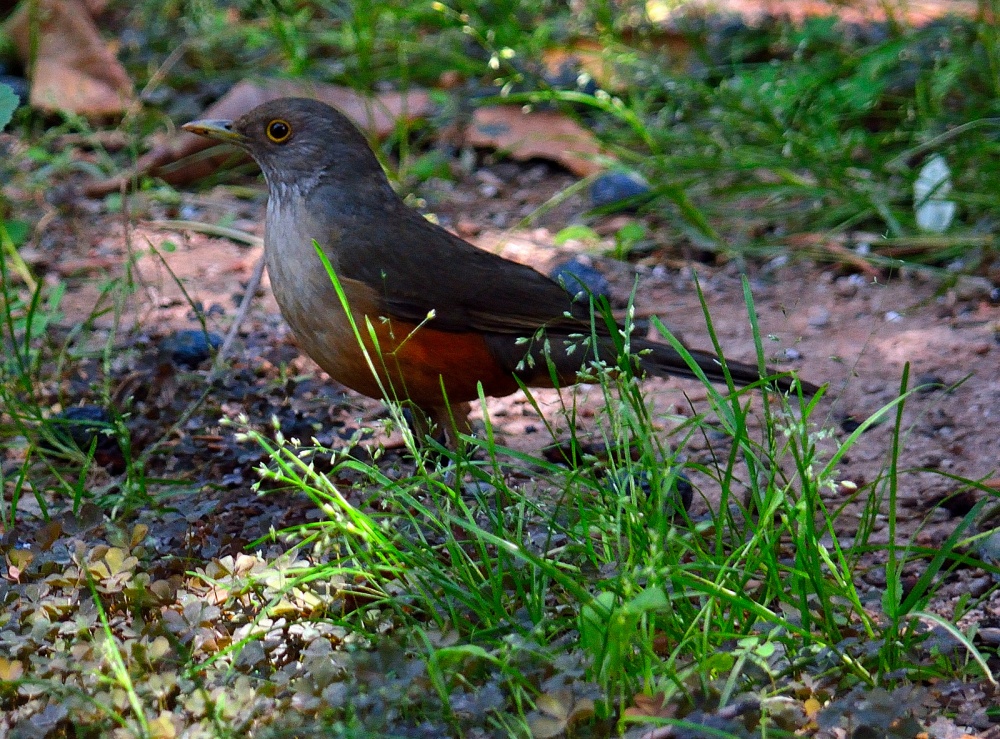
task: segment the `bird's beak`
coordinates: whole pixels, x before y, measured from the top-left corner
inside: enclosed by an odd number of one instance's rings
[[[183,130],[202,136],[237,145],[241,145],[245,141],[246,137],[232,129],[232,121],[226,120],[211,120],[207,119],[194,121],[182,125]]]

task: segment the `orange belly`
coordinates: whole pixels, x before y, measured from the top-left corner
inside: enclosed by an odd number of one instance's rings
[[[490,352],[481,334],[447,332],[398,321],[379,321],[375,326],[380,351],[369,351],[385,387],[401,399],[408,398],[420,406],[429,407],[441,405],[446,394],[449,403],[469,401],[478,398],[478,383],[482,383],[484,394],[488,396],[508,395],[519,388],[510,372],[504,371]],[[359,391],[370,394],[366,389],[356,387]]]

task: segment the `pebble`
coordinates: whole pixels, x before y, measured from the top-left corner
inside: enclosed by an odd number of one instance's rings
[[[55,435],[65,443],[68,439],[80,449],[85,452],[89,449],[100,429],[110,427],[112,420],[109,414],[104,408],[94,405],[72,406],[52,417],[51,422],[53,426]]]
[[[959,275],[953,288],[956,298],[961,301],[968,301],[989,300],[994,286],[990,280],[982,276],[968,275]]]
[[[693,499],[693,488],[688,478],[681,472],[677,472],[673,479],[665,475],[664,482],[670,480],[674,491],[685,511],[689,510]],[[630,470],[622,468],[616,472],[609,472],[606,481],[618,495],[623,496],[628,494],[628,484],[630,477]],[[636,482],[642,491],[648,494],[651,492],[651,477],[648,471],[642,470],[637,476]]]
[[[475,179],[482,184],[486,185],[490,185],[498,188],[504,184],[503,180],[498,175],[487,169],[480,169],[475,174]]]
[[[917,374],[914,383],[914,387],[918,388],[918,393],[927,394],[935,392],[939,392],[944,389],[945,382],[938,374],[931,372]]]
[[[790,261],[790,257],[786,253],[775,257],[767,262],[763,267],[764,271],[773,272],[785,267]]]
[[[455,224],[455,229],[458,234],[463,237],[472,237],[478,235],[481,231],[481,225],[476,221],[472,219],[464,217],[460,217]]]
[[[549,277],[563,285],[577,302],[587,302],[591,293],[595,298],[604,297],[610,299],[610,284],[604,275],[594,267],[590,259],[581,255],[576,255],[554,267],[549,273]]]
[[[897,322],[901,322],[903,319],[903,315],[896,311],[887,311],[884,317],[886,321],[892,323]]]
[[[1000,646],[1000,628],[990,627],[985,627],[977,629],[976,636],[982,643],[993,646]],[[992,581],[988,578],[979,578],[979,580],[984,581],[987,589],[993,585]],[[969,592],[975,596],[979,594],[973,591],[970,584]]]
[[[789,347],[784,350],[784,358],[789,361],[796,361],[800,359],[802,355],[797,349]]]
[[[206,333],[199,329],[191,329],[174,332],[163,339],[160,346],[161,352],[169,358],[176,365],[193,369],[212,356],[212,350],[221,346],[223,340],[221,336],[213,332]]]
[[[843,431],[847,433],[852,433],[860,427],[861,422],[850,416],[841,419],[840,426]]]
[[[473,480],[462,483],[463,492],[467,495],[474,496],[482,496],[491,495],[496,492],[496,488],[491,484],[481,480]]]
[[[978,540],[977,547],[977,551],[979,555],[987,564],[996,565],[1000,562],[1000,532],[995,531]]]
[[[590,196],[592,207],[598,208],[613,205],[632,198],[648,195],[650,191],[649,185],[641,175],[633,172],[613,171],[600,176],[590,185]]]
[[[867,584],[878,587],[886,584],[885,568],[880,565],[871,569],[864,573],[863,579]]]
[[[65,445],[77,447],[82,453],[87,454],[94,448],[94,462],[117,474],[125,469],[125,461],[116,436],[106,430],[112,429],[112,418],[105,408],[94,405],[83,405],[70,407],[46,421],[53,436]],[[58,448],[43,440],[42,446],[49,449]]]
[[[916,466],[929,469],[935,469],[941,467],[945,457],[939,452],[935,451],[931,451],[925,453],[918,458]]]
[[[987,591],[991,589],[996,584],[992,576],[986,576],[973,579],[966,584],[965,592],[968,592],[972,597],[976,598],[985,595]],[[978,633],[982,636],[982,630]],[[1000,632],[1000,629],[993,630]]]
[[[846,277],[841,277],[836,280],[834,284],[834,290],[838,296],[846,298],[854,297],[857,293],[859,289],[859,285],[857,281],[853,279],[854,275]]]
[[[815,306],[809,310],[807,321],[809,325],[815,328],[821,328],[826,326],[829,324],[831,315],[829,310],[818,306]]]

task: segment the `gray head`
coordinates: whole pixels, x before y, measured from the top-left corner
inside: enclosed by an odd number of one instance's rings
[[[344,115],[327,104],[308,98],[281,98],[261,104],[234,121],[216,120],[200,120],[185,124],[182,128],[193,133],[234,144],[247,151],[259,164],[272,190],[281,185],[296,185],[305,191],[323,181],[343,184],[358,183],[374,178],[385,181],[383,170],[364,137]]]

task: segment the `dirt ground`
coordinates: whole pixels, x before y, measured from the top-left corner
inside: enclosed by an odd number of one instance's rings
[[[997,372],[1000,308],[976,282],[945,290],[941,280],[917,269],[875,278],[789,256],[764,265],[732,261],[722,266],[697,265],[656,254],[633,263],[618,262],[578,243],[554,247],[553,234],[586,210],[584,195],[569,199],[527,230],[511,227],[574,180],[546,164],[487,166],[457,183],[429,183],[422,194],[441,222],[479,245],[546,271],[573,252],[585,252],[611,284],[612,299],[624,303],[638,278],[635,302],[638,316],[656,315],[693,347],[709,348],[704,319],[693,282],[696,274],[727,357],[753,361],[754,346],[740,281],[744,270],[749,277],[769,362],[829,388],[813,420],[843,441],[855,425],[898,396],[904,364],[910,362],[910,385],[931,384],[908,399],[903,416],[904,446],[899,465],[900,542],[932,547],[946,539],[984,492],[963,487],[953,476],[985,481],[988,488],[997,489],[998,449],[994,424],[1000,420],[1000,379]],[[141,287],[128,303],[119,326],[134,329],[128,342],[154,354],[159,340],[173,330],[199,327],[190,308],[193,301],[204,306],[209,329],[224,335],[261,249],[200,233],[196,228],[161,225],[163,215],[210,223],[234,217],[231,226],[262,237],[263,187],[258,198],[238,199],[225,187],[200,196],[189,192],[175,214],[154,205],[135,209],[141,216],[82,214],[55,223],[38,245],[35,261],[63,271],[80,266],[83,276],[71,278],[63,306],[67,327],[89,315],[99,301],[98,271],[107,276],[120,272],[130,250],[139,256],[135,266]],[[295,422],[349,428],[360,418],[377,419],[383,406],[338,387],[297,351],[265,281],[233,353],[234,372],[281,375],[281,364],[288,364],[288,376],[315,375],[268,392],[294,409]],[[841,483],[828,500],[831,510],[847,502],[838,527],[848,531],[863,502],[848,502],[854,489],[884,477],[890,453],[893,415],[861,436],[837,473]],[[553,440],[521,393],[489,402],[489,412],[501,445],[538,453]],[[692,381],[649,379],[644,386],[665,435],[695,408],[705,409],[705,390]],[[258,459],[251,452],[224,466],[193,467],[205,480],[223,474],[228,500],[253,498],[250,465]],[[949,600],[967,592],[980,596],[995,583],[989,574],[969,568],[951,574],[936,609],[950,615]],[[195,456],[199,433],[225,452],[224,432],[206,411],[206,427],[188,438]],[[559,397],[555,391],[538,391],[539,405],[560,434]],[[584,418],[598,412],[601,393],[581,386],[576,400]],[[683,451],[686,459],[711,460],[711,438],[694,438]],[[232,417],[247,410],[249,402],[223,391],[218,413]],[[177,376],[170,382],[201,391],[207,367]],[[1000,596],[995,596],[973,616],[990,627],[1000,612]],[[94,341],[99,345],[114,316],[110,312],[96,319]],[[885,580],[875,561],[865,582],[877,591]],[[164,432],[165,423],[147,419],[146,436]],[[251,516],[232,519],[232,527],[264,525]],[[144,363],[133,357],[119,368],[123,377]],[[887,540],[886,519],[877,521],[874,541]],[[232,531],[232,543],[253,539],[254,531]],[[710,503],[696,500],[694,514]],[[143,429],[132,429],[141,446]],[[336,436],[318,434],[336,445]]]

